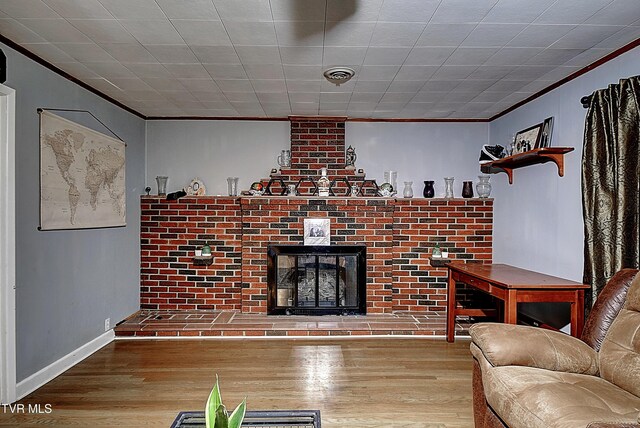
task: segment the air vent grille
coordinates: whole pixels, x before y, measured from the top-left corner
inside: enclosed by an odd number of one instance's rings
[[[328,69],[323,73],[325,78],[330,82],[338,86],[348,81],[355,75],[355,71],[353,69],[346,67],[334,67],[329,69]]]

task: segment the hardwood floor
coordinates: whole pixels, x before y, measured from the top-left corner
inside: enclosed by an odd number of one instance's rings
[[[468,340],[460,339],[450,344],[441,339],[369,338],[365,339],[281,339],[253,340],[244,339],[182,340],[116,340],[21,401],[25,406],[39,404],[43,413],[48,403],[53,411],[48,414],[11,414],[0,409],[0,426],[38,427],[47,426],[82,427],[169,427],[179,411],[202,409],[218,372],[224,403],[232,409],[246,394],[248,410],[286,409],[320,409],[323,428],[340,427],[473,427],[471,393],[471,359]]]

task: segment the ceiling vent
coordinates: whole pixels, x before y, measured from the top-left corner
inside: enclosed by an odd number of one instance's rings
[[[355,75],[355,71],[353,69],[346,67],[333,67],[324,71],[323,76],[330,82],[337,86],[348,81]]]

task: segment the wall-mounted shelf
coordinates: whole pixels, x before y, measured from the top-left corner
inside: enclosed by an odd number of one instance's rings
[[[430,265],[433,267],[445,267],[450,263],[451,263],[452,259],[448,258],[440,257],[429,257],[430,261]]]
[[[550,147],[546,148],[541,148],[514,155],[490,162],[481,165],[481,172],[491,174],[505,172],[508,176],[509,180],[509,184],[513,184],[513,170],[522,167],[549,162],[553,162],[557,165],[559,177],[564,176],[564,154],[573,151],[574,147]]]
[[[212,264],[213,260],[213,255],[208,255],[210,256],[194,256],[192,259],[194,265],[197,266],[207,266]]]

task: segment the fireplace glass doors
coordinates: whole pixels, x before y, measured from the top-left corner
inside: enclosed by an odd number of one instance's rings
[[[268,246],[268,314],[366,314],[366,246]]]

